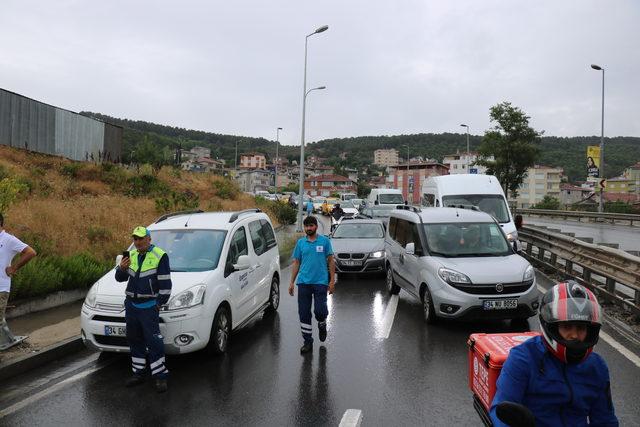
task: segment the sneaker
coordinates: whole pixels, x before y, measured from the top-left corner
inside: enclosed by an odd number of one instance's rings
[[[125,382],[125,386],[128,388],[137,386],[141,384],[145,381],[144,377],[139,375],[133,375]]]
[[[155,387],[157,392],[159,393],[163,393],[167,391],[168,387],[167,379],[156,379],[155,382]]]
[[[319,338],[321,342],[325,342],[327,336],[327,332],[326,325],[323,327],[319,327]]]
[[[305,343],[300,349],[300,353],[303,354],[310,353],[313,349],[313,344],[311,343]]]

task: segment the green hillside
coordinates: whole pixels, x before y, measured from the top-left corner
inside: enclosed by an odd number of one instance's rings
[[[115,118],[96,113],[84,112],[83,114],[95,117],[125,127],[124,136],[123,159],[128,162],[132,155],[157,156],[157,161],[171,162],[175,149],[179,146],[188,149],[197,145],[210,148],[213,157],[224,159],[233,168],[236,141],[238,145],[238,152],[255,151],[265,153],[269,159],[275,156],[275,142],[265,139],[212,133],[167,126],[146,122]],[[362,168],[371,164],[373,160],[373,150],[380,148],[395,148],[399,150],[402,158],[406,158],[406,145],[410,146],[410,157],[421,156],[425,158],[434,158],[441,162],[443,155],[466,151],[466,135],[453,133],[433,134],[422,134],[386,136],[369,136],[329,139],[308,144],[307,155],[314,155],[327,158],[327,165]],[[571,181],[585,179],[586,146],[599,144],[599,137],[542,137],[537,143],[541,150],[540,164],[563,168]],[[640,160],[640,137],[615,137],[605,139],[605,172],[607,177],[619,176],[624,169]],[[281,146],[280,155],[291,160],[299,159],[299,147]],[[470,136],[471,150],[477,149],[481,141],[482,136]],[[346,160],[341,160],[339,155],[346,152]]]

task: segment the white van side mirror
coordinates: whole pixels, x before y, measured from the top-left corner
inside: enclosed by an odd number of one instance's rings
[[[237,263],[233,265],[235,271],[245,270],[249,268],[250,266],[250,259],[248,255],[242,255],[238,257]]]
[[[123,256],[124,255],[120,254],[116,256],[115,265],[117,267],[119,266],[122,260]]]
[[[407,254],[412,255],[415,253],[415,243],[411,242],[406,244],[405,250]]]

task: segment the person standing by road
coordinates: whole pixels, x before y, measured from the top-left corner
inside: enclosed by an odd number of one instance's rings
[[[17,271],[29,262],[32,258],[36,256],[36,251],[26,244],[4,230],[4,217],[0,213],[0,338],[5,339],[0,341],[0,346],[4,340],[9,347],[16,340],[9,329],[5,319],[5,312],[9,297],[11,284],[11,277],[15,275]],[[12,260],[19,253],[20,257],[16,263],[12,266]]]
[[[318,325],[320,342],[324,342],[327,336],[326,319],[328,315],[327,300],[327,294],[333,294],[335,287],[335,267],[332,247],[330,241],[327,237],[317,234],[318,223],[316,218],[310,215],[304,219],[303,223],[306,236],[299,239],[294,249],[292,273],[288,291],[292,297],[295,292],[295,283],[298,287],[298,309],[302,335],[304,343],[300,350],[301,354],[310,353],[313,348],[311,310],[312,300],[314,304],[314,312]]]
[[[128,281],[126,291],[125,307],[126,335],[130,347],[133,375],[125,383],[126,387],[132,387],[143,383],[146,369],[146,358],[148,353],[150,372],[155,381],[156,390],[160,393],[165,392],[168,387],[167,383],[168,371],[165,365],[164,343],[159,327],[159,313],[160,307],[168,302],[172,286],[170,274],[170,267],[168,255],[160,248],[151,244],[150,232],[144,227],[138,226],[133,231],[132,236],[135,249],[131,251],[128,257],[123,257],[115,273],[115,277],[118,282]]]

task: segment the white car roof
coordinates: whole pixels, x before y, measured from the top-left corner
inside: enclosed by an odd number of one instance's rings
[[[151,231],[158,230],[191,229],[231,230],[238,220],[249,218],[254,219],[265,219],[270,222],[267,215],[259,211],[251,211],[250,210],[237,212],[213,212],[191,213],[179,214],[149,225],[148,229]],[[236,220],[230,223],[230,221],[235,214]]]
[[[423,223],[445,223],[468,222],[494,222],[493,217],[485,212],[463,208],[451,208],[430,207],[424,208],[416,212],[410,209],[400,209],[392,210],[390,216],[407,219],[413,222],[419,222],[421,217]]]

